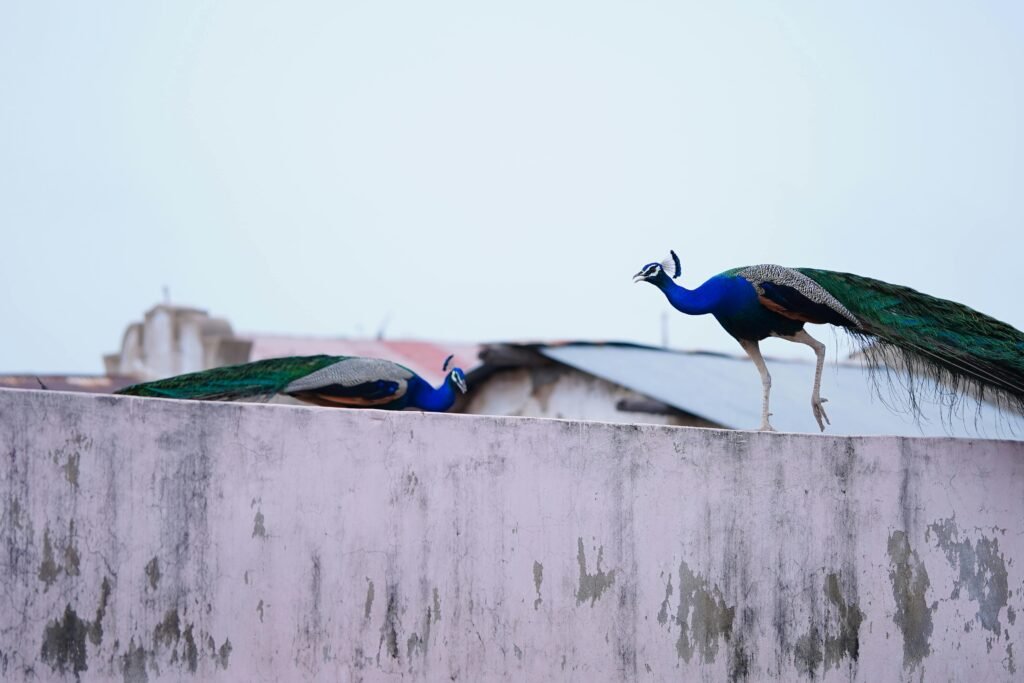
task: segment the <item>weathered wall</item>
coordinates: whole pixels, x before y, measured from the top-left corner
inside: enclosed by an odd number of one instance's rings
[[[523,419],[179,402],[42,392],[0,391],[0,572],[0,678],[105,680],[604,680],[1018,680],[1023,639],[1015,616],[1024,604],[1024,445],[1010,442],[801,436]]]

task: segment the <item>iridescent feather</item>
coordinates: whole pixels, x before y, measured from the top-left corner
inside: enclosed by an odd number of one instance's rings
[[[320,355],[316,356],[269,359],[233,366],[222,367],[131,386],[116,393],[127,395],[194,400],[265,401],[277,395],[287,395],[299,400],[318,405],[358,408],[401,409],[408,407],[442,411],[451,408],[457,391],[466,391],[465,378],[461,369],[455,368],[448,372],[442,386],[435,389],[408,368],[388,360],[369,358]]]
[[[771,429],[768,409],[771,381],[757,342],[771,335],[810,346],[818,356],[811,408],[822,430],[828,421],[819,392],[825,347],[802,329],[805,323],[829,323],[844,329],[863,346],[871,359],[883,361],[884,367],[907,370],[910,382],[906,387],[909,406],[917,413],[919,384],[914,380],[923,375],[937,380],[944,402],[952,409],[966,395],[1024,412],[1024,333],[1007,324],[958,303],[926,295],[909,288],[853,274],[806,268],[790,268],[768,264],[732,269],[712,278],[693,291],[671,281],[679,274],[678,259],[673,252],[668,260],[646,264],[633,280],[650,282],[662,290],[674,308],[690,315],[713,314],[727,332],[736,338],[757,366],[762,380],[762,429]]]

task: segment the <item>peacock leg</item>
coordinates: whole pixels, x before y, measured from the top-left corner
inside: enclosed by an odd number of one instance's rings
[[[825,425],[830,423],[823,406],[828,399],[820,398],[820,386],[825,356],[825,345],[812,337],[804,330],[800,330],[796,335],[781,338],[810,346],[816,354],[816,366],[814,386],[812,396],[812,411],[821,431],[825,431]]]
[[[754,363],[760,373],[762,384],[762,413],[760,431],[775,431],[769,423],[769,418],[771,414],[769,411],[769,396],[771,385],[771,378],[766,365],[760,351],[758,341],[738,340],[742,347]]]

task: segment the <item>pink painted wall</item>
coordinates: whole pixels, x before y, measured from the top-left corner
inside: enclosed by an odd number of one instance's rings
[[[1016,442],[810,436],[508,418],[181,402],[0,389],[0,679],[108,680],[586,680],[1019,680],[1024,600],[1024,444]]]

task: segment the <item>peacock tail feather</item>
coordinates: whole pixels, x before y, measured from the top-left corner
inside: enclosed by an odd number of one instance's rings
[[[861,342],[871,360],[883,361],[886,367],[905,367],[911,378],[909,398],[912,407],[916,408],[917,402],[913,379],[920,376],[930,376],[946,389],[942,397],[952,408],[965,393],[1024,413],[1024,333],[1005,323],[958,303],[924,294],[913,289],[853,274],[805,268],[797,270],[818,283],[856,316],[859,324],[842,325]]]
[[[148,397],[202,400],[267,400],[296,380],[345,359],[344,356],[315,355],[317,356],[277,358],[257,361],[240,365],[221,367],[130,386],[115,393],[121,394]]]

